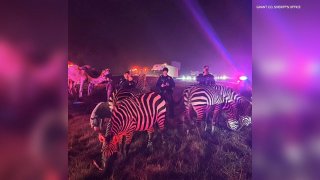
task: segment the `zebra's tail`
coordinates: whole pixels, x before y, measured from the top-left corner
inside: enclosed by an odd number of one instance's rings
[[[179,101],[174,101],[174,105],[176,106],[181,105],[179,104],[183,101],[184,97],[185,96],[181,95],[178,100]]]

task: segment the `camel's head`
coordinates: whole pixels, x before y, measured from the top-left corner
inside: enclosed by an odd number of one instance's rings
[[[108,124],[108,120],[109,122],[111,117],[111,112],[109,108],[107,103],[105,102],[100,102],[100,103],[96,105],[96,106],[93,110],[90,117],[90,125],[92,129],[93,127],[95,131],[97,131],[102,129]]]

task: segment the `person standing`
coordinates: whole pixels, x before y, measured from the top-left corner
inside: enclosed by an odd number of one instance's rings
[[[211,85],[215,85],[215,80],[213,75],[209,73],[209,66],[205,65],[203,68],[203,73],[199,74],[196,79],[199,84],[201,85],[205,85],[207,86]]]
[[[160,91],[160,95],[164,98],[167,104],[168,111],[169,115],[169,118],[173,118],[174,116],[174,109],[173,92],[173,88],[175,87],[175,83],[172,77],[168,75],[168,68],[164,67],[162,71],[162,75],[159,78],[156,84],[157,89]]]

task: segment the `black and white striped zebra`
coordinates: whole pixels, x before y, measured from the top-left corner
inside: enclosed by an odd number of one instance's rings
[[[161,132],[164,128],[166,115],[166,109],[165,102],[160,95],[154,92],[153,92],[143,94],[138,97],[134,97],[125,99],[116,105],[112,113],[111,120],[108,126],[107,131],[107,139],[103,146],[102,151],[102,156],[103,164],[104,166],[106,161],[113,153],[118,151],[118,145],[122,140],[123,137],[125,137],[126,152],[128,152],[130,143],[131,143],[133,134],[136,131],[148,131],[148,146],[152,146],[152,137],[154,130],[154,126],[157,124]]]
[[[220,112],[224,112],[227,117],[227,124],[230,129],[235,130],[239,128],[241,123],[247,125],[251,122],[251,116],[248,112],[248,107],[252,107],[251,102],[246,101],[246,100],[230,88],[218,85],[210,86],[194,85],[184,90],[184,101],[187,119],[191,119],[190,113],[193,108],[197,115],[197,119],[202,119],[205,115],[207,119],[209,112],[212,112],[212,116],[213,124],[214,125]],[[194,94],[202,94],[198,92],[203,92],[203,91],[212,92],[219,92],[210,96],[204,93],[202,93],[203,97],[199,97],[195,98]],[[213,108],[209,108],[205,106],[205,101],[200,99],[212,99],[211,104],[207,104],[209,107],[213,105]],[[212,96],[221,96],[222,101],[216,101],[217,97]],[[196,107],[193,105],[198,103],[204,104],[201,106]],[[239,120],[244,122],[240,123],[239,124]],[[205,100],[208,102],[211,100]],[[212,126],[213,131],[214,126]]]
[[[204,86],[192,86],[191,88],[187,88],[184,92],[184,102],[186,115],[189,120],[191,120],[191,111],[194,110],[196,114],[196,120],[199,122],[204,119],[207,122],[206,126],[207,128],[210,123],[211,127],[211,131],[213,131],[214,130],[215,120],[220,111],[222,106],[224,106],[225,102],[225,100],[219,90],[212,88],[208,88]],[[228,119],[235,119],[236,112],[233,112],[237,109],[233,109],[231,107],[228,113]]]
[[[123,100],[129,98],[140,95],[143,93],[141,89],[131,88],[133,89],[116,89],[112,94],[110,97],[108,102],[101,102],[97,104],[91,113],[90,118],[90,124],[91,128],[93,128],[95,132],[98,132],[99,136],[98,136],[100,141],[101,141],[100,136],[104,136],[107,126],[109,120],[110,122],[111,113],[115,106]]]

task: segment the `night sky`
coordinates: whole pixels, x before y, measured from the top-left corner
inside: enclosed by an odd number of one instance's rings
[[[192,70],[202,70],[202,66],[206,64],[210,65],[210,71],[214,74],[224,74],[231,75],[235,73],[232,69],[230,65],[221,55],[197,20],[186,5],[186,1],[178,0],[75,0],[69,0],[69,59],[81,65],[88,64],[98,69],[109,67],[116,74],[126,70],[133,65],[148,66],[158,63],[177,61],[182,63],[181,71],[186,74]],[[198,4],[204,15],[215,31],[222,44],[230,55],[238,70],[251,76],[251,1],[247,0],[226,0],[222,1],[204,0],[199,0]]]

